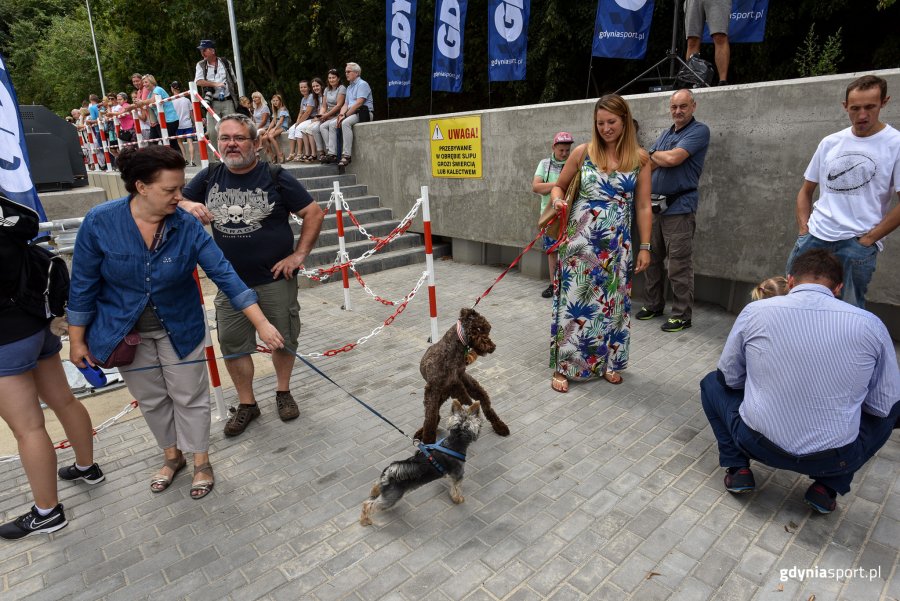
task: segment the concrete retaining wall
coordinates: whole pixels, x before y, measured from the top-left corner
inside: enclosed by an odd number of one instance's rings
[[[795,201],[806,166],[822,137],[850,125],[841,105],[846,85],[861,73],[696,90],[697,118],[710,126],[712,137],[700,186],[701,198],[697,221],[695,268],[698,278],[698,299],[714,301],[736,311],[743,306],[746,285],[783,272],[786,258],[796,238]],[[533,239],[540,199],[530,191],[536,163],[550,154],[550,139],[559,130],[571,131],[578,144],[589,139],[592,121],[591,109],[596,99],[482,111],[483,147],[483,179],[463,180],[431,178],[428,117],[376,122],[357,126],[353,162],[347,171],[355,172],[384,203],[402,215],[426,184],[430,189],[433,229],[435,235],[454,238],[454,258],[476,262],[496,262]],[[887,237],[868,296],[872,309],[884,317],[897,337],[900,331],[900,270],[894,268],[900,255],[900,233]],[[639,122],[641,143],[646,147],[671,123],[668,112],[668,92],[627,97]],[[536,253],[523,264],[523,272],[546,277],[546,262]],[[900,128],[900,101],[892,101],[881,111],[882,120]],[[900,95],[900,68],[877,73],[888,80],[889,94]]]

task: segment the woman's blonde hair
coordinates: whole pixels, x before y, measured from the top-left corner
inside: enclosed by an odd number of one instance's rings
[[[628,103],[620,96],[616,94],[608,94],[601,97],[595,105],[592,114],[592,137],[588,150],[592,162],[603,171],[607,171],[608,159],[606,148],[599,134],[596,122],[596,115],[599,110],[605,110],[619,117],[623,124],[623,132],[616,144],[616,153],[620,171],[630,171],[640,167],[641,163],[640,147],[638,143],[633,118]]]
[[[253,101],[257,99],[260,101],[260,106],[264,106],[268,107],[268,104],[264,96],[258,91],[254,91],[251,95],[251,104],[255,104]]]
[[[788,284],[786,278],[782,276],[776,276],[765,280],[753,289],[750,298],[754,301],[784,295],[788,293]]]
[[[279,108],[286,108],[285,105],[283,97],[279,94],[277,93],[272,96],[272,103],[274,107],[274,102],[276,98],[278,99],[279,103]]]
[[[152,74],[146,74],[142,76],[142,79],[144,79],[148,80],[151,85],[151,87],[155,88],[158,84],[157,85],[157,81],[155,78]]]

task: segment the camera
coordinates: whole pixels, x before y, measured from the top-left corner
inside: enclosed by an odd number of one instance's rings
[[[204,94],[204,98],[208,103],[213,101],[213,90],[210,88],[206,88]]]

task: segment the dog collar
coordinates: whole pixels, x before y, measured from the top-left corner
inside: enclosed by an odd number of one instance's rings
[[[456,325],[456,330],[459,341],[463,344],[464,348],[465,362],[467,366],[474,363],[477,358],[477,354],[468,344],[466,338],[464,329],[460,320],[457,320]]]

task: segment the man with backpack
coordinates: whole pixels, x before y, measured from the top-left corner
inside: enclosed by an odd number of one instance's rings
[[[207,224],[212,224],[213,237],[242,280],[257,292],[262,312],[284,337],[285,349],[274,352],[272,358],[277,380],[276,403],[281,421],[288,421],[299,417],[299,410],[290,392],[290,380],[300,328],[297,280],[294,276],[317,241],[324,218],[323,211],[297,179],[278,166],[259,161],[256,153],[260,146],[257,129],[251,119],[243,115],[229,114],[218,123],[218,148],[223,161],[201,171],[183,190],[180,206]],[[253,391],[254,366],[250,355],[256,348],[254,328],[242,313],[235,311],[226,297],[220,291],[215,300],[218,335],[223,355],[241,355],[224,361],[237,390],[239,405],[224,427],[225,436],[238,436],[260,413]],[[303,220],[299,241],[295,247],[289,219],[292,212]]]
[[[197,47],[203,58],[195,65],[195,81],[201,94],[220,118],[236,112],[238,91],[234,69],[230,62],[216,54],[215,41],[206,39],[201,41]],[[212,144],[217,147],[216,130],[213,119],[207,119],[207,134]]]

